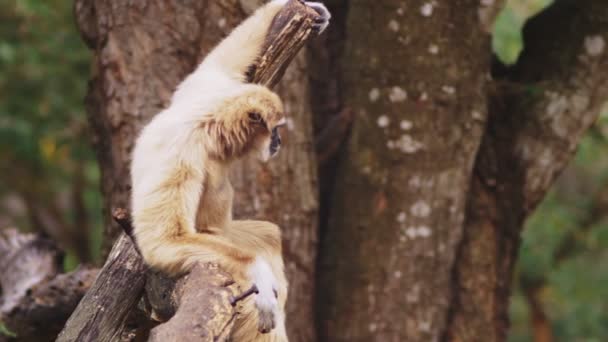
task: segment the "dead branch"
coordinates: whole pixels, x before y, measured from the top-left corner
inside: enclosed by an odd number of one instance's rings
[[[229,335],[236,316],[236,309],[231,304],[239,292],[230,277],[213,265],[199,265],[187,276],[175,282],[152,272],[147,272],[142,260],[130,238],[123,234],[115,244],[112,251],[97,280],[73,313],[57,341],[74,341],[78,340],[113,341],[122,338],[127,317],[134,309],[145,287],[147,305],[153,320],[168,321],[151,330],[150,341],[226,341]],[[307,40],[312,30],[313,21],[318,15],[315,11],[307,7],[300,0],[290,0],[274,20],[267,38],[264,51],[257,64],[253,66],[247,76],[251,82],[263,84],[271,87],[277,84],[287,66]],[[126,216],[116,218],[126,232],[131,232],[130,224]]]
[[[61,274],[63,258],[63,254],[51,240],[34,234],[23,234],[13,229],[9,229],[0,233],[0,282],[3,296],[0,302],[0,321],[13,333],[17,336],[14,340],[21,341],[53,340],[63,326],[65,322],[93,281],[97,273],[96,269],[82,267],[72,272],[65,274]]]

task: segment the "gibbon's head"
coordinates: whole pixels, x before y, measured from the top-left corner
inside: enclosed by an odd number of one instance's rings
[[[236,95],[227,99],[216,116],[216,122],[215,139],[219,146],[217,146],[218,156],[222,159],[228,159],[237,158],[249,153],[257,153],[261,161],[267,161],[279,152],[281,145],[281,139],[278,128],[285,124],[283,105],[278,95],[263,85],[243,85]]]

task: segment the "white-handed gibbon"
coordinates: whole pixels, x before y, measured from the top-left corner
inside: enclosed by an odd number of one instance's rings
[[[257,153],[264,162],[278,152],[281,142],[277,129],[285,122],[282,102],[277,95],[264,86],[246,83],[246,73],[259,57],[271,23],[288,0],[274,0],[263,6],[231,32],[178,87],[173,96],[169,107],[157,115],[144,128],[136,141],[131,164],[132,196],[131,204],[135,238],[145,262],[153,268],[171,275],[185,274],[196,263],[216,263],[232,275],[243,290],[256,284],[259,294],[245,299],[232,336],[233,341],[286,341],[284,307],[287,296],[287,282],[284,275],[280,231],[276,225],[262,221],[237,221],[232,219],[233,188],[228,178],[229,166],[236,160],[250,153]],[[330,14],[322,3],[306,3],[321,15],[313,27],[319,34],[328,25]]]

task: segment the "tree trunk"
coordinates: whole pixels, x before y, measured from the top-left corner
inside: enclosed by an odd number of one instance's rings
[[[330,218],[321,254],[321,333],[326,341],[433,341],[439,339],[446,324],[452,291],[451,274],[457,247],[462,235],[462,226],[472,167],[481,138],[486,114],[486,75],[490,72],[488,39],[477,22],[477,1],[444,2],[440,5],[425,1],[415,1],[404,8],[399,0],[377,3],[359,1],[350,3],[346,29],[348,39],[343,66],[345,104],[353,110],[355,118],[352,134],[341,162]]]
[[[608,95],[608,61],[605,44],[608,39],[608,4],[601,1],[561,1],[530,23],[525,32],[526,52],[514,68],[494,70],[495,83],[489,83],[489,47],[482,33],[475,14],[477,3],[473,1],[442,3],[419,1],[400,9],[396,0],[392,5],[351,2],[346,27],[346,42],[341,88],[345,105],[355,112],[353,132],[341,162],[327,227],[321,248],[321,266],[320,333],[326,341],[430,341],[505,341],[508,327],[508,302],[522,225],[573,154],[582,135],[594,121]],[[540,96],[530,96],[530,88],[540,90]],[[492,89],[492,95],[485,101],[486,89]]]

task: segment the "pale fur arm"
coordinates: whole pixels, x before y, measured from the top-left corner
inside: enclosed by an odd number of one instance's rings
[[[276,15],[289,0],[273,0],[255,11],[252,15],[235,28],[204,60],[201,67],[207,69],[215,69],[220,68],[222,71],[235,80],[244,81],[245,74],[251,64],[255,62],[260,55],[266,37],[273,20]]]

